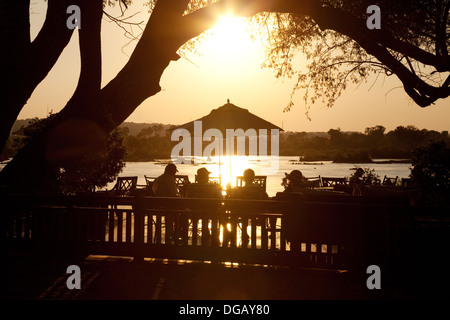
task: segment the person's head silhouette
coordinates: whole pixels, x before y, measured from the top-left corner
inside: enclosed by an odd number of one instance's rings
[[[171,174],[171,175],[175,176],[178,171],[176,165],[172,163],[169,163],[165,168],[165,173]]]
[[[205,168],[203,167],[197,170],[197,175],[196,179],[197,183],[205,184],[209,182],[209,176],[210,172]]]
[[[246,169],[243,174],[243,180],[245,183],[245,185],[251,185],[253,182],[255,178],[255,174],[254,170],[250,169]]]

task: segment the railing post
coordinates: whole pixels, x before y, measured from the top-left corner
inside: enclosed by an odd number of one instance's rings
[[[136,190],[135,197],[135,202],[133,207],[135,216],[134,223],[134,249],[135,247],[134,260],[135,262],[139,262],[143,261],[144,257],[144,224],[145,202],[144,198],[145,194],[142,190]]]

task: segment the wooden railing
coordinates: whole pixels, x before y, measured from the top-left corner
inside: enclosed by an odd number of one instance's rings
[[[3,216],[2,238],[9,246],[30,245],[39,248],[91,254],[103,254],[134,257],[139,260],[147,257],[266,264],[295,265],[337,269],[348,269],[371,264],[394,264],[399,259],[406,259],[411,249],[411,234],[412,212],[408,206],[363,201],[350,201],[348,196],[345,201],[313,201],[299,197],[283,201],[269,200],[229,200],[145,197],[140,195],[129,197],[120,197],[94,194],[83,196],[63,196],[59,197],[14,195],[3,196],[1,200],[5,209]]]

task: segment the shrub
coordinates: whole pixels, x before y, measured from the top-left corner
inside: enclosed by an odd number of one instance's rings
[[[123,144],[123,134],[117,129],[108,134],[103,131],[98,125],[84,120],[76,119],[70,119],[57,126],[52,126],[53,114],[47,118],[40,120],[34,119],[28,127],[24,128],[22,141],[18,141],[18,144],[25,145],[33,138],[41,135],[45,132],[49,132],[46,144],[46,157],[50,171],[42,182],[41,191],[62,193],[66,194],[91,191],[105,186],[110,182],[114,181],[125,165],[126,149]]]
[[[450,193],[450,148],[446,143],[441,141],[442,142],[433,142],[426,146],[416,148],[413,153],[411,173],[410,177],[413,184],[418,188],[420,201],[425,204],[430,205],[448,206],[450,203],[449,197]]]

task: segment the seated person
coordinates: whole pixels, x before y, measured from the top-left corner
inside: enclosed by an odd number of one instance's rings
[[[263,187],[259,185],[254,182],[255,176],[255,171],[249,168],[244,171],[243,176],[244,186],[235,188],[230,190],[230,198],[237,199],[258,199],[260,200],[268,198],[268,196]]]
[[[177,186],[175,179],[176,172],[178,172],[177,168],[175,164],[169,163],[165,168],[165,172],[153,181],[152,187],[152,191],[154,196],[161,197],[177,197],[179,194]]]
[[[178,172],[177,168],[175,164],[169,163],[165,168],[164,173],[154,180],[152,186],[152,191],[154,196],[159,197],[178,197],[179,193],[177,185],[175,179],[176,172]],[[165,219],[166,235],[170,241],[177,241],[175,234],[175,223],[176,217],[173,215],[167,215]]]
[[[216,183],[209,181],[209,177],[210,173],[206,168],[203,167],[197,170],[196,183],[188,185],[187,190],[187,197],[196,198],[222,198],[222,186]]]
[[[282,180],[282,181],[281,185],[285,188],[284,192],[304,192],[306,188],[310,187],[312,185],[303,175],[300,170],[292,170],[290,174],[285,173],[285,177]]]
[[[246,169],[243,174],[243,180],[245,184],[243,185],[246,187],[250,187],[254,185],[255,174],[254,170],[250,169]]]
[[[365,173],[363,169],[362,168],[358,168],[354,171],[356,172],[350,177],[350,184],[360,184],[364,183],[364,175]]]

